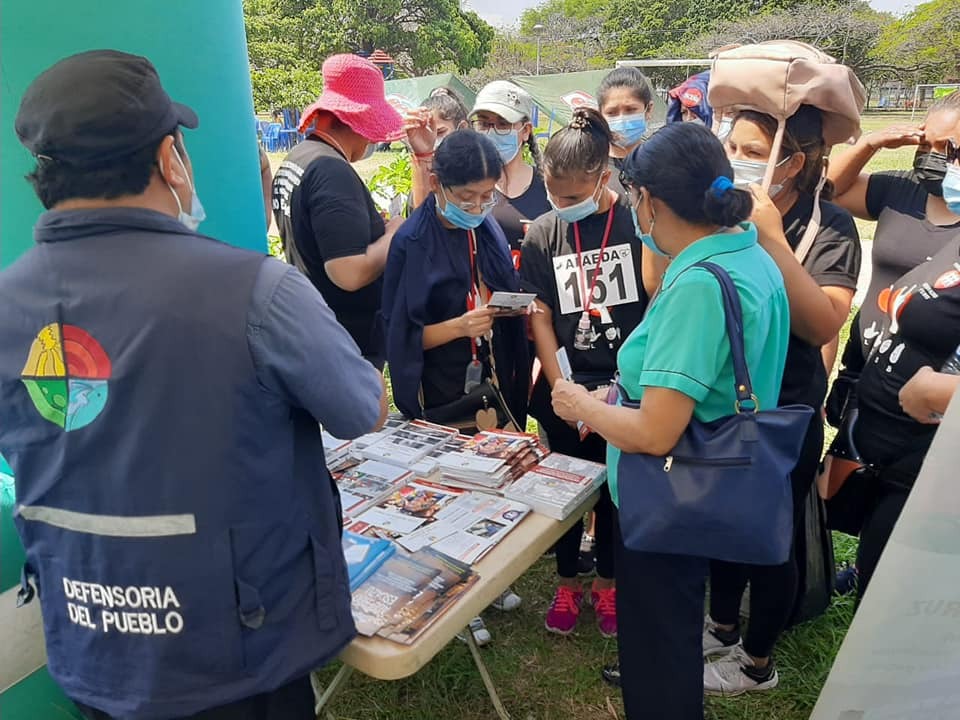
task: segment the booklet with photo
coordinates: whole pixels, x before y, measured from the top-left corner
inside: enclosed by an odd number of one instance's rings
[[[400,414],[391,414],[387,418],[383,427],[379,430],[362,436],[357,438],[353,441],[354,448],[359,450],[368,446],[388,436],[397,430],[401,429],[407,425],[408,421]]]
[[[397,618],[380,629],[378,635],[398,643],[409,644],[413,642],[438,618],[472,587],[479,577],[469,566],[431,548],[428,548],[412,555],[417,562],[436,570],[437,574],[426,587],[415,596],[410,603],[400,610]]]
[[[352,595],[352,613],[359,633],[366,636],[373,636],[383,627],[402,617],[401,610],[412,602],[413,598],[427,587],[440,572],[436,567],[424,564],[404,553],[396,553],[382,564]]]
[[[386,463],[367,460],[343,472],[336,479],[341,499],[343,516],[355,517],[411,479],[412,474],[400,467]]]
[[[376,504],[356,516],[356,524],[363,524],[361,528],[351,530],[367,536],[382,537],[398,540],[415,532],[422,526],[432,524],[440,511],[459,497],[463,491],[420,480],[415,480],[395,489]]]

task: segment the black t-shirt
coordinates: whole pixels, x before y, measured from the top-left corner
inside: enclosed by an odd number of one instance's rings
[[[918,423],[903,412],[899,405],[899,390],[920,368],[928,365],[938,371],[960,344],[960,235],[956,235],[932,259],[909,272],[892,284],[889,306],[858,382],[859,417],[855,427],[855,445],[866,462],[883,466],[904,461],[903,469],[915,477],[938,426]]]
[[[594,214],[578,223],[581,236],[582,262],[585,278],[581,279],[578,268],[574,226],[559,219],[554,211],[543,215],[529,229],[522,248],[521,287],[525,292],[535,292],[539,300],[551,309],[554,329],[559,345],[566,348],[575,378],[579,381],[608,380],[616,373],[616,357],[621,344],[642,320],[648,300],[642,281],[641,266],[641,242],[637,239],[629,207],[622,200],[614,204],[614,217],[591,306],[591,349],[575,350],[574,339],[583,310],[581,285],[585,280],[588,293],[608,218],[607,212]]]
[[[960,234],[960,224],[948,226],[936,226],[926,219],[927,192],[916,179],[912,171],[892,171],[871,174],[867,187],[866,206],[869,215],[877,219],[872,255],[872,278],[860,312],[860,336],[864,356],[869,351],[883,323],[886,311],[884,307],[890,286],[901,276],[931,259],[953,238]]]
[[[349,163],[338,151],[319,138],[308,138],[293,149],[278,170],[273,182],[273,209],[288,260],[306,274],[321,293],[341,324],[347,329],[366,357],[379,358],[383,356],[383,330],[379,315],[382,287],[381,278],[355,292],[344,291],[331,281],[324,269],[325,261],[364,254],[368,246],[385,234],[384,222],[363,182]]]
[[[820,287],[840,287],[856,290],[861,261],[861,248],[855,222],[847,211],[827,201],[820,201],[821,214],[820,226],[803,266]],[[820,349],[791,334],[779,400],[780,404],[804,404],[816,409],[822,406],[826,394],[827,376]],[[813,196],[808,194],[802,194],[783,219],[784,232],[790,246],[795,251],[807,228],[813,209]]]
[[[503,230],[512,251],[519,251],[525,235],[532,222],[551,209],[547,196],[544,182],[540,173],[534,168],[533,176],[530,184],[524,192],[515,198],[511,198],[501,195],[500,200],[491,213]]]

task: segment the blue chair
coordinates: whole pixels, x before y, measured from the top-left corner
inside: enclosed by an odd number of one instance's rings
[[[277,152],[280,148],[280,131],[282,127],[280,123],[270,123],[267,127],[263,135],[263,145],[268,152]]]

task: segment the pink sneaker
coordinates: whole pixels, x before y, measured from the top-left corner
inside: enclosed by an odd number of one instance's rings
[[[590,600],[596,615],[598,627],[601,635],[608,638],[617,638],[616,588],[598,589],[595,581],[590,592]]]
[[[566,586],[558,586],[553,602],[546,616],[545,626],[548,631],[563,635],[569,635],[575,628],[580,612],[583,599],[583,592]]]

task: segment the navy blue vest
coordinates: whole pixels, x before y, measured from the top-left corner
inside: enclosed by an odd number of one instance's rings
[[[149,720],[182,716],[275,688],[329,661],[354,637],[347,575],[341,551],[335,490],[328,481],[317,420],[265,390],[258,382],[247,339],[252,290],[265,258],[189,232],[173,219],[147,210],[115,210],[49,212],[38,221],[36,246],[0,276],[0,448],[16,474],[18,528],[42,604],[50,672],[70,697],[120,718]]]

